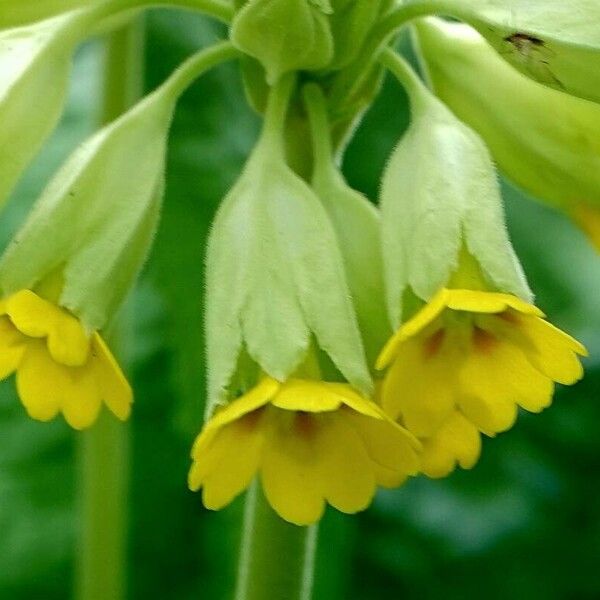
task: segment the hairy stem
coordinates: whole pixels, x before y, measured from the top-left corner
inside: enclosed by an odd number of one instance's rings
[[[299,527],[285,522],[274,512],[265,499],[259,485],[256,481],[247,493],[243,532],[235,600],[310,600],[313,586],[314,563],[317,544],[317,525],[306,527]]]
[[[79,600],[122,600],[126,597],[127,529],[127,506],[129,479],[129,427],[104,411],[94,426],[82,434],[79,446],[80,527],[77,556],[75,597]],[[141,95],[143,70],[143,27],[139,20],[113,33],[107,38],[103,86],[102,123],[110,122],[124,112]],[[126,318],[122,317],[115,325],[110,339],[112,348],[119,354],[126,338]]]

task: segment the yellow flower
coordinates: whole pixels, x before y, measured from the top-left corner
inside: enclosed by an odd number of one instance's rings
[[[547,322],[539,309],[510,294],[444,288],[435,295],[428,304],[398,330],[383,349],[376,366],[381,370],[389,366],[381,390],[381,401],[385,411],[423,441],[422,471],[429,476],[438,477],[448,474],[457,462],[465,469],[476,464],[480,451],[479,431],[491,436],[512,427],[519,406],[531,412],[539,412],[551,404],[554,382],[573,384],[582,377],[583,371],[577,355],[586,355],[586,350],[579,342]]]
[[[49,421],[61,411],[69,425],[76,429],[82,429],[91,425],[97,417],[103,401],[120,420],[128,419],[132,398],[132,390],[106,344],[97,332],[87,335],[81,323],[72,315],[29,290],[21,290],[0,301],[0,379],[4,379],[16,371],[17,388],[20,399],[31,417],[41,421]]]
[[[193,464],[189,476],[190,488],[195,491],[203,487],[203,503],[208,509],[218,510],[229,503],[250,484],[256,474],[260,473],[265,496],[275,511],[285,520],[300,525],[308,525],[320,519],[327,502],[342,512],[354,513],[364,509],[371,503],[377,484],[393,488],[418,471],[418,451],[421,445],[411,434],[391,421],[376,404],[361,396],[348,384],[292,379],[283,384],[266,376],[257,386],[215,414],[198,437],[192,451]]]

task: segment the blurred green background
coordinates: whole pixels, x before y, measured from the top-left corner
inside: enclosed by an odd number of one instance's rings
[[[316,600],[415,598],[598,599],[600,590],[600,259],[570,223],[505,185],[510,232],[541,306],[555,323],[581,338],[590,350],[585,380],[570,389],[558,389],[554,406],[540,416],[522,415],[513,431],[485,442],[483,457],[473,472],[458,472],[442,482],[416,478],[401,489],[380,494],[370,510],[354,518],[330,511],[322,523],[315,593]],[[185,486],[190,444],[201,424],[204,383],[202,323],[204,241],[218,202],[234,181],[257,134],[258,120],[245,105],[236,68],[232,66],[215,70],[195,85],[181,101],[171,137],[165,208],[160,232],[150,261],[129,305],[135,322],[125,353],[137,400],[131,425],[131,454],[129,599],[229,599],[233,586],[242,502],[219,513],[209,513]],[[0,384],[0,598],[60,600],[71,597],[78,519],[76,486],[78,435],[59,421],[43,425],[29,420],[17,399],[12,380]],[[54,136],[28,173],[0,222],[2,244],[8,240],[50,174],[73,147],[94,129],[100,94],[101,44],[90,43],[78,53],[68,111]],[[407,124],[406,97],[396,84],[388,80],[380,97],[364,121],[346,156],[345,171],[351,184],[375,199],[384,162]],[[155,87],[185,56],[223,36],[219,28],[185,13],[153,11],[147,19],[147,88]]]

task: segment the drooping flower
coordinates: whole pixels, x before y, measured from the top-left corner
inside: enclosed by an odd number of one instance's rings
[[[21,290],[0,301],[0,378],[4,379],[16,372],[18,394],[27,411],[32,418],[42,421],[50,421],[61,411],[70,426],[76,429],[83,429],[91,425],[96,419],[103,403],[121,420],[126,420],[130,414],[132,399],[132,391],[118,364],[98,332],[89,335],[76,317],[30,290]]]
[[[364,509],[370,504],[377,486],[394,487],[418,471],[419,442],[406,430],[392,422],[376,404],[357,393],[350,385],[292,378],[283,383],[265,376],[252,390],[233,401],[214,415],[197,438],[192,451],[193,464],[189,476],[189,487],[195,491],[203,487],[203,502],[207,508],[217,510],[225,506],[249,486],[254,477],[259,473],[266,498],[277,513],[285,520],[300,525],[308,525],[321,518],[326,502],[345,513],[354,513]]]
[[[584,347],[543,319],[544,315],[535,306],[526,278],[508,237],[499,187],[490,154],[477,134],[458,119],[431,94],[406,63],[389,51],[382,60],[405,85],[411,100],[412,123],[389,160],[382,184],[382,241],[388,314],[396,332],[385,346],[375,366],[381,370],[388,368],[380,392],[383,408],[423,442],[422,472],[434,478],[448,474],[457,464],[468,469],[477,462],[481,448],[480,432],[492,436],[513,426],[519,406],[535,413],[550,405],[554,382],[572,384],[582,376],[582,368],[577,356],[585,354]]]
[[[577,355],[586,356],[586,350],[580,343],[545,320],[544,315],[538,308],[512,295],[487,291],[443,288],[431,299],[428,304],[402,325],[383,350],[376,365],[380,369],[388,368],[381,392],[382,405],[388,414],[402,423],[415,435],[426,440],[423,472],[439,477],[452,470],[455,461],[467,468],[476,462],[480,448],[478,431],[491,436],[508,429],[514,424],[519,407],[531,412],[539,412],[550,405],[555,381],[569,386],[582,378],[583,370]]]

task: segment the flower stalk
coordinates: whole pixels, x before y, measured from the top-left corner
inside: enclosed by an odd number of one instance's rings
[[[105,412],[91,429],[82,434],[79,447],[80,528],[76,573],[76,599],[81,600],[120,600],[126,597],[127,505],[129,474],[129,424],[119,422]],[[144,31],[141,20],[136,20],[110,35],[106,42],[103,89],[102,123],[107,123],[116,118],[135,102],[142,92]],[[117,349],[122,349],[127,318],[125,313],[113,327],[111,341]]]

